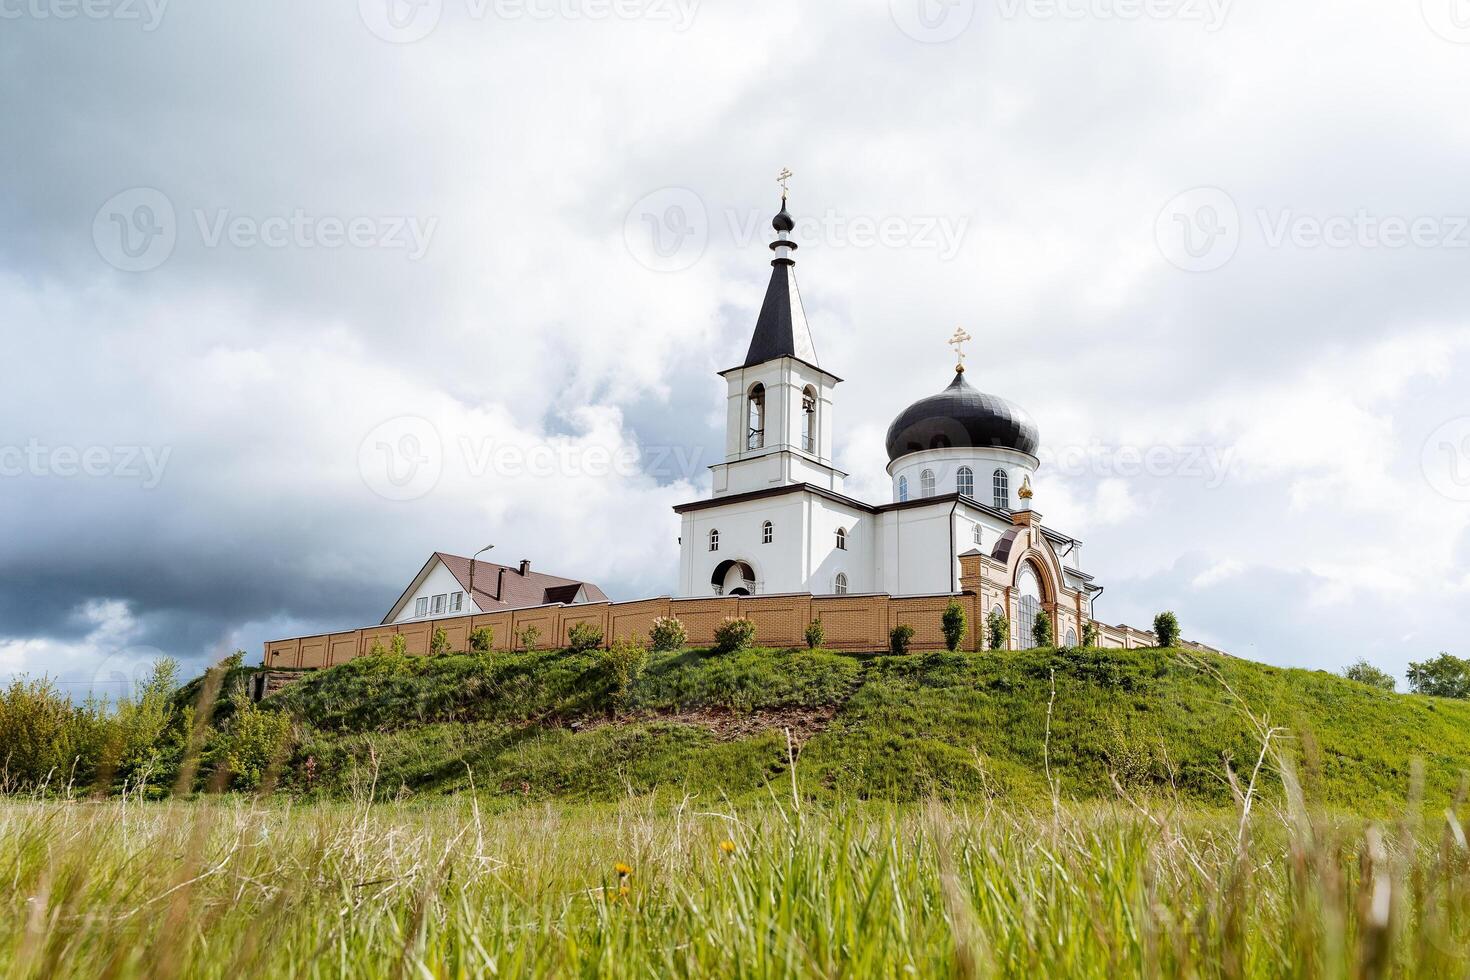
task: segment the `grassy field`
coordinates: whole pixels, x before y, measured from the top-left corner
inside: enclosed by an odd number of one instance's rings
[[[1380,830],[1294,806],[1257,809],[1245,825],[1233,813],[1115,804],[1021,810],[994,805],[890,804],[796,805],[788,799],[734,807],[709,798],[670,806],[639,800],[610,805],[533,803],[489,816],[468,796],[432,803],[282,805],[239,796],[219,802],[0,803],[0,866],[5,869],[0,968],[11,977],[343,977],[382,976],[783,977],[1464,976],[1470,966],[1470,862],[1457,818],[1409,816]]]
[[[264,704],[296,719],[300,739],[281,779],[293,791],[335,798],[372,791],[383,800],[463,791],[472,779],[492,796],[605,802],[634,794],[763,797],[774,783],[785,795],[795,754],[799,792],[812,802],[997,799],[1030,806],[1051,798],[1048,772],[1065,800],[1117,800],[1119,784],[1130,794],[1225,808],[1235,805],[1228,773],[1253,769],[1267,731],[1298,767],[1310,798],[1349,814],[1388,815],[1403,809],[1414,760],[1424,763],[1426,802],[1440,809],[1450,801],[1470,763],[1470,703],[1383,692],[1325,673],[1282,669],[1232,658],[1169,651],[1041,650],[974,655],[855,656],[817,651],[754,650],[726,656],[695,650],[655,656],[616,711],[595,654],[557,651],[413,659],[394,664],[359,661],[310,676]],[[1280,796],[1274,766],[1262,774],[1267,791]],[[312,778],[303,778],[304,759],[313,759]]]

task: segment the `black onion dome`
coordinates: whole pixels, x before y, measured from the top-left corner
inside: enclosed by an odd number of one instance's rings
[[[891,425],[887,433],[886,447],[890,462],[911,453],[932,449],[960,447],[1009,449],[1035,456],[1040,446],[1039,431],[1033,419],[1023,409],[1006,399],[977,390],[966,381],[963,372],[957,372],[954,380],[944,391],[917,401],[902,412]]]
[[[781,210],[775,217],[772,222],[772,226],[776,231],[784,234],[792,232],[795,227],[794,221],[787,208],[786,198],[783,195]]]

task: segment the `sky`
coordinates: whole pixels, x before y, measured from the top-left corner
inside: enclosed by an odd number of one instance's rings
[[[0,350],[0,677],[49,675],[73,692],[118,693],[159,654],[193,672],[239,647],[255,662],[264,640],[376,623],[433,550],[488,556],[597,582],[619,600],[669,593],[678,569],[674,504],[703,497],[723,439],[723,370],[742,358],[763,294],[778,170],[789,167],[800,285],[821,361],[838,375],[835,451],[855,497],[888,500],[882,437],[894,415],[951,380],[953,330],[970,331],[969,379],[1029,410],[1045,444],[1034,504],[1050,525],[1084,540],[1087,569],[1106,585],[1098,618],[1146,627],[1157,610],[1175,609],[1188,637],[1273,664],[1337,670],[1361,656],[1394,673],[1441,650],[1470,656],[1470,207],[1464,165],[1470,154],[1470,0],[859,0],[838,4],[695,0],[349,0],[186,5],[168,0],[0,0]]]

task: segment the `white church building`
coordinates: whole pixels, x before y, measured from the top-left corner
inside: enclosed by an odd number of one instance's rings
[[[1081,541],[1043,525],[1029,505],[1040,440],[1036,424],[1020,406],[978,390],[967,381],[962,357],[947,388],[915,401],[895,418],[885,438],[893,493],[888,502],[870,503],[847,496],[832,452],[840,378],[822,365],[804,313],[795,277],[793,222],[783,194],[781,211],[774,220],[773,272],[744,362],[720,373],[727,386],[725,458],[712,468],[712,498],[676,506],[681,519],[680,597],[790,593],[924,595],[959,593],[962,555],[984,555],[989,601],[1010,620],[1016,641],[1029,636],[1032,618],[1042,609],[1051,610],[1060,642],[1076,645],[1081,625],[1092,619],[1092,600],[1101,589],[1082,569]],[[956,348],[968,337],[957,332]]]

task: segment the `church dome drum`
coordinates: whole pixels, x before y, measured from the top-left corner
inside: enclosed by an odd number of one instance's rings
[[[894,420],[887,433],[886,448],[890,461],[915,452],[948,448],[1002,448],[1036,457],[1041,442],[1035,421],[1023,409],[1006,399],[979,391],[967,382],[961,369],[946,390],[913,403]]]

